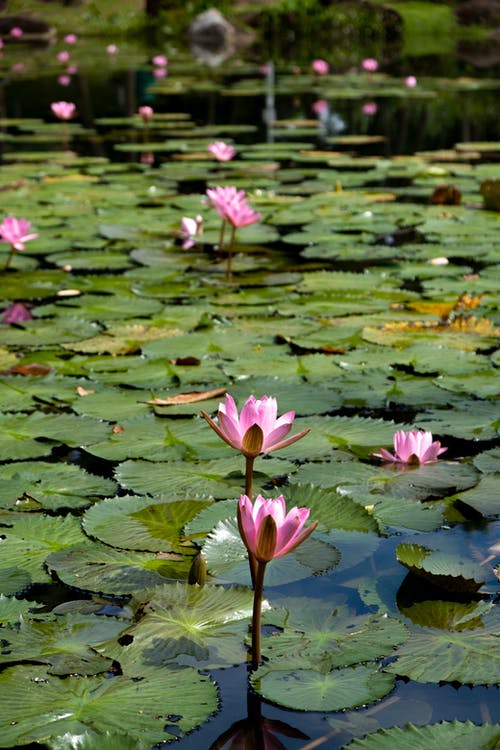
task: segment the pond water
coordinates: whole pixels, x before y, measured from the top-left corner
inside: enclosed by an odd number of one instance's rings
[[[0,339],[1,621],[1,694],[5,712],[0,732],[0,748],[70,748],[81,734],[86,748],[149,748],[164,738],[178,748],[268,748],[325,748],[438,747],[460,741],[463,749],[494,748],[500,737],[498,670],[499,483],[498,336],[500,331],[498,211],[485,209],[484,197],[498,176],[498,86],[495,71],[459,70],[454,78],[429,75],[429,60],[367,74],[360,68],[314,77],[309,67],[237,59],[210,70],[184,52],[170,55],[167,77],[155,76],[148,61],[156,51],[124,45],[117,56],[95,47],[71,50],[79,71],[67,75],[49,50],[3,52],[1,193],[4,213],[29,219],[38,235],[10,260],[0,279],[0,304],[4,317]],[[214,416],[225,389],[242,405],[250,394],[276,396],[280,413],[296,411],[295,428],[312,430],[301,441],[255,461],[254,491],[309,507],[319,529],[302,547],[269,565],[265,587],[264,662],[255,675],[246,666],[251,599],[247,561],[235,524],[235,500],[245,487],[244,458],[217,438],[200,415],[200,407]],[[262,220],[238,229],[230,275],[227,244],[220,249],[220,219],[206,201],[205,189],[230,184],[245,191]],[[418,466],[382,463],[373,453],[391,447],[395,430],[428,429],[448,450],[435,462]],[[179,238],[181,217],[203,215],[203,233],[185,250]],[[193,557],[202,548],[209,576],[201,589],[186,584]],[[77,118],[62,124],[50,115],[50,103],[61,98],[77,103]],[[218,164],[206,150],[212,140],[232,141],[237,157]],[[155,108],[150,124],[136,116],[140,104]],[[25,317],[6,319],[15,303],[22,305]]]

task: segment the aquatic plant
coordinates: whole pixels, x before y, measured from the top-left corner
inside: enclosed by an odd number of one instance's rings
[[[304,541],[313,532],[317,525],[316,521],[304,528],[311,511],[304,507],[299,508],[295,506],[287,513],[285,501],[282,495],[275,498],[264,498],[260,495],[257,496],[253,505],[248,495],[241,495],[238,504],[238,525],[241,537],[251,557],[256,561],[256,574],[254,584],[254,600],[251,629],[252,635],[252,665],[257,668],[261,661],[261,619],[262,601],[265,571],[267,563],[292,551]]]
[[[19,252],[24,251],[26,242],[36,239],[39,235],[30,231],[31,223],[22,217],[18,219],[12,216],[7,216],[0,225],[0,241],[5,242],[11,245],[11,249],[4,267],[5,271],[9,266],[15,251]]]
[[[379,452],[372,454],[385,460],[385,461],[410,464],[422,464],[435,461],[448,448],[442,447],[440,441],[433,441],[431,432],[423,430],[414,430],[407,432],[400,430],[394,434],[394,455],[382,447]]]

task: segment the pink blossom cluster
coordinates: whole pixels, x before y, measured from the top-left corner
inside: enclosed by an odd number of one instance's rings
[[[217,160],[222,162],[231,160],[236,155],[236,151],[231,145],[226,143],[222,141],[215,141],[208,145],[207,149]]]
[[[206,193],[213,207],[224,221],[228,221],[233,227],[243,227],[259,221],[261,214],[254,211],[250,206],[243,190],[237,190],[235,186],[222,187],[218,186],[212,189],[207,189]]]

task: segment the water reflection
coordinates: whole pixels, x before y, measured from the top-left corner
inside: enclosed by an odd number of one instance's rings
[[[270,719],[262,716],[262,707],[260,697],[249,690],[247,694],[247,716],[235,722],[211,744],[209,750],[286,750],[286,745],[279,740],[277,735],[282,735],[286,737],[300,739],[309,739],[308,735],[284,722],[279,720]]]

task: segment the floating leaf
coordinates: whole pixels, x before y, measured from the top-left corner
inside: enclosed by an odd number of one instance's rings
[[[145,671],[153,673],[173,662],[200,667],[223,667],[246,662],[247,652],[244,643],[251,617],[253,597],[250,589],[191,586],[179,583],[156,588],[147,603],[145,616],[127,632],[122,645],[105,648],[104,653],[118,660],[126,674]]]
[[[154,499],[129,496],[109,498],[96,505],[85,514],[83,521],[83,528],[88,535],[115,547],[132,550],[142,550],[155,552],[184,551],[189,552],[189,548],[182,545],[182,529],[187,522],[211,502],[194,498],[176,499],[171,496],[159,496]]]
[[[66,548],[49,555],[46,561],[48,569],[56,573],[60,580],[71,586],[95,592],[115,595],[125,595],[153,587],[167,581],[187,579],[189,568],[189,559],[181,560],[178,555],[158,554],[118,550],[96,542],[86,544],[66,545]]]
[[[278,670],[262,665],[251,677],[252,687],[267,700],[295,710],[323,711],[337,711],[363,705],[379,699],[391,692],[394,686],[393,678],[371,667],[363,666],[350,667],[334,670],[325,674],[307,669],[297,669],[292,671]]]
[[[124,732],[130,737],[153,744],[178,737],[206,720],[217,707],[216,687],[208,677],[191,668],[161,669],[147,676],[137,675],[140,679],[122,676],[112,678],[68,676],[65,680],[49,675],[42,669],[31,666],[18,666],[5,670],[0,676],[0,686],[4,695],[3,706],[10,721],[3,723],[0,743],[4,748],[33,741],[43,742],[66,733],[81,734],[86,730]]]
[[[348,745],[355,750],[399,750],[403,747],[409,750],[440,750],[444,747],[460,746],[461,750],[495,750],[500,736],[500,725],[485,724],[478,726],[470,722],[455,722],[444,722],[423,727],[418,727],[411,724],[403,728],[395,727],[388,729],[380,729],[377,733],[367,735],[362,739],[355,739]]]

